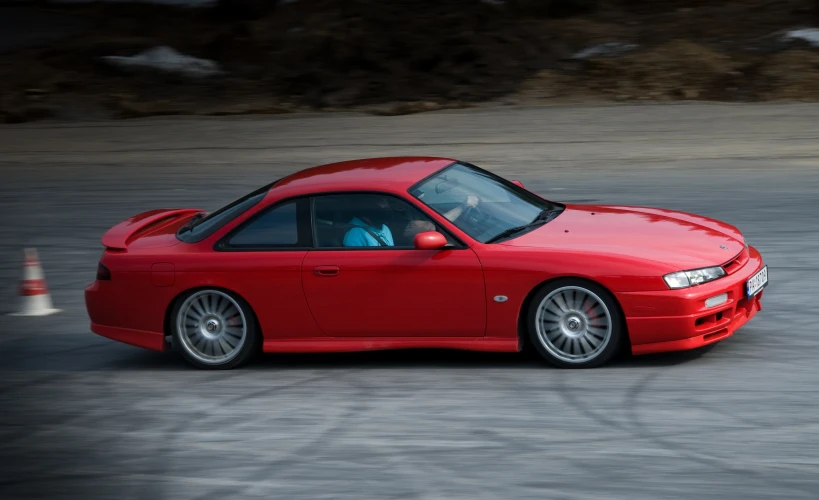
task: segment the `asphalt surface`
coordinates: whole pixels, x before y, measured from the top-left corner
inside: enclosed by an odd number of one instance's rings
[[[0,317],[0,498],[155,499],[163,498],[458,499],[819,499],[819,307],[819,105],[787,105],[673,105],[467,110],[388,118],[345,114],[233,119],[164,119],[73,124],[47,123],[0,128],[0,314],[17,310],[16,288],[24,246],[38,247],[55,304],[64,312],[45,318]],[[762,312],[736,335],[708,351],[629,358],[599,370],[556,370],[527,355],[421,351],[326,355],[267,355],[245,369],[215,373],[192,370],[177,355],[151,353],[90,334],[81,290],[93,278],[103,230],[130,215],[156,207],[189,206],[211,210],[278,176],[319,163],[358,157],[398,154],[441,155],[465,159],[522,181],[533,190],[560,201],[651,205],[700,213],[736,224],[763,254],[771,269]]]

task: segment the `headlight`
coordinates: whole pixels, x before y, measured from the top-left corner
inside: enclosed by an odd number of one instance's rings
[[[663,277],[669,288],[674,289],[684,288],[698,285],[718,279],[726,274],[723,268],[719,266],[712,267],[693,270],[677,272],[669,274]]]

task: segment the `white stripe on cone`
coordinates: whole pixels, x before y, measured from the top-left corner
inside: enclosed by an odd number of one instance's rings
[[[46,284],[43,271],[35,248],[28,248],[24,250],[25,256],[25,260],[23,268],[23,275],[18,292],[22,300],[22,307],[20,312],[10,314],[13,316],[45,316],[61,311],[54,308]]]

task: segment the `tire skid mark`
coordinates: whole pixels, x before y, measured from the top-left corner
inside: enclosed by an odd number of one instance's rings
[[[593,410],[574,395],[573,389],[567,386],[565,382],[566,377],[559,376],[555,386],[559,397],[582,415],[587,417],[594,422],[600,424],[605,428],[614,428],[626,432],[630,431],[627,425],[612,418],[606,417]]]
[[[221,488],[196,497],[195,500],[219,499],[237,495],[252,487],[258,486],[260,482],[268,480],[297,462],[294,458],[310,456],[321,449],[326,438],[330,437],[342,428],[346,420],[350,418],[355,412],[357,406],[353,406],[326,424],[324,428],[307,441],[287,451],[273,460],[263,463],[252,472],[246,475],[240,480],[242,485],[238,487],[232,486]],[[237,398],[238,402],[252,397],[268,395],[295,387],[332,378],[336,380],[345,380],[345,374],[353,373],[354,369],[344,371],[341,375],[336,372],[332,372],[306,380],[269,390],[257,391],[246,397]],[[221,406],[228,406],[227,402]]]
[[[180,415],[181,419],[176,425],[171,427],[165,432],[163,441],[166,446],[162,451],[166,454],[172,451],[183,429],[188,426],[190,421],[193,420],[200,422],[207,420],[212,410],[231,406],[246,400],[280,392],[299,385],[307,384],[328,378],[332,376],[331,374],[310,377],[305,380],[299,380],[283,385],[270,387],[233,397],[213,405],[206,410],[200,409]],[[204,383],[215,382],[223,382],[237,379],[245,375],[239,369],[228,374],[224,372],[220,372],[209,377]]]
[[[566,386],[562,377],[556,385],[559,389],[558,393],[568,404],[593,421],[599,424],[624,431],[626,435],[638,439],[643,439],[653,443],[663,449],[711,468],[717,468],[726,473],[737,474],[747,478],[755,479],[758,472],[744,469],[725,459],[691,450],[667,439],[669,435],[650,432],[648,425],[642,422],[637,415],[638,401],[642,392],[656,379],[663,375],[667,375],[669,370],[656,370],[643,377],[631,387],[624,397],[623,406],[626,410],[629,417],[628,422],[623,423],[611,418],[605,417],[590,409],[572,394],[571,389]],[[790,465],[772,464],[763,465],[780,469],[803,472],[815,471],[815,467],[808,466],[802,467]],[[810,490],[796,486],[790,483],[776,480],[769,480],[782,487],[810,494]],[[674,437],[691,436],[694,432],[701,434],[700,430],[695,431],[675,433]],[[600,441],[610,441],[604,438]]]
[[[335,380],[344,381],[348,387],[355,389],[349,400],[348,407],[318,434],[313,439],[284,456],[262,466],[254,473],[247,477],[251,480],[257,480],[261,477],[272,477],[271,474],[285,470],[287,465],[291,464],[294,457],[307,460],[318,451],[327,446],[327,440],[341,436],[353,417],[366,411],[367,393],[350,380],[349,377],[362,369],[348,369],[340,376],[333,374]]]
[[[630,427],[636,435],[666,450],[711,469],[716,469],[728,474],[738,475],[746,481],[759,483],[763,486],[774,484],[785,489],[805,493],[809,499],[815,498],[814,493],[809,489],[774,478],[760,479],[760,471],[747,469],[737,465],[737,461],[730,461],[711,454],[703,453],[667,439],[664,434],[651,432],[649,423],[643,422],[639,414],[639,401],[642,395],[650,384],[663,375],[669,375],[673,369],[662,372],[656,371],[638,380],[627,393],[624,401],[624,405],[629,416]],[[797,467],[780,465],[776,468],[788,470],[801,470]],[[763,464],[769,467],[773,467],[777,464]],[[815,471],[815,467],[806,468]]]
[[[57,425],[58,429],[49,429],[49,431],[57,431],[63,440],[67,438],[81,436],[88,433],[90,429],[94,429],[97,424],[103,426],[113,420],[121,424],[126,420],[121,417],[134,417],[133,412],[125,406],[115,415],[108,414],[100,415],[95,418],[91,418],[85,413],[66,418],[66,422],[76,421],[82,419],[84,425],[77,427],[78,431],[74,434],[66,433],[63,423]],[[58,473],[62,476],[74,477],[73,473],[56,470],[52,467],[53,463],[45,463],[41,461],[36,463],[35,471],[29,471],[27,475],[23,475],[19,478],[21,482],[38,484],[46,478]],[[111,387],[119,382],[103,378],[94,383],[101,389],[98,397],[103,400],[113,388]],[[117,435],[112,435],[101,441],[103,443],[111,446],[102,448],[105,449],[115,448],[121,442],[121,437]],[[35,424],[35,429],[24,434],[27,440],[42,432],[42,427],[53,425],[46,423]],[[139,427],[142,422],[141,418],[133,418],[126,432]],[[38,435],[38,440],[33,443],[39,448],[43,448],[49,441]],[[65,464],[61,462],[57,467],[71,467],[71,462]],[[51,451],[50,447],[42,451],[47,454]],[[99,449],[100,442],[94,442],[94,446]]]
[[[99,371],[113,368],[117,366],[117,362],[106,362],[95,367],[81,371],[46,375],[29,382],[16,385],[0,392],[0,397],[11,399],[9,395],[16,391],[23,391],[26,403],[34,405],[35,401],[29,401],[27,395],[36,392],[35,389],[43,389],[51,386],[53,382],[61,382],[55,385],[63,385],[77,379]],[[21,432],[5,441],[4,445],[8,446],[19,441],[30,439],[43,431],[45,427],[59,426],[87,417],[84,415],[64,416],[58,414],[54,417],[58,420],[29,422],[21,428]],[[97,379],[97,384],[104,384],[110,382],[109,377],[101,377]],[[16,408],[20,408],[19,403]]]
[[[399,497],[414,498],[424,498],[417,484],[410,485],[407,483],[418,483],[417,477],[433,477],[438,470],[431,470],[434,465],[430,464],[426,467],[407,462],[407,450],[402,450],[401,454],[394,452],[387,452],[382,455],[384,461],[392,466],[381,471],[404,479],[404,489],[411,489],[412,491],[404,493]],[[357,403],[353,408],[348,425],[340,429],[336,436],[338,437],[356,429],[352,417],[356,416],[360,422],[375,406],[368,404],[374,391],[380,390],[379,386],[367,384],[362,377],[353,377],[350,385],[357,389],[358,394]],[[402,400],[401,402],[406,405],[421,397],[429,388],[414,391],[411,397]],[[365,456],[372,458],[373,454],[370,449]],[[420,453],[428,453],[427,449],[417,451]],[[360,369],[357,373],[361,374],[365,371]],[[396,479],[395,484],[399,484]]]
[[[122,431],[111,433],[107,439],[94,443],[96,448],[115,449],[121,445],[121,438],[118,434],[122,432],[128,433],[142,429],[145,421],[139,418],[118,418],[108,413],[95,419],[89,419],[87,415],[81,415],[67,419],[73,421],[84,418],[81,430],[93,429],[97,423],[104,427],[108,422],[117,421],[119,426],[126,422],[131,424]],[[159,447],[154,455],[153,462],[158,465],[156,473],[162,475],[166,469],[160,464],[169,462],[174,451],[180,448],[173,446],[174,442],[181,434],[181,430],[187,426],[190,418],[195,418],[202,420],[208,418],[211,408],[207,410],[201,410],[182,416],[179,423],[169,429],[165,434],[165,439],[158,439]],[[333,374],[328,374],[297,381],[283,386],[272,387],[231,398],[219,404],[214,408],[228,407],[246,399],[272,393],[299,385],[329,378]],[[241,370],[229,373],[221,372],[206,375],[204,379],[196,382],[199,384],[207,385],[214,382],[222,382],[240,378],[246,375]],[[48,469],[42,469],[16,479],[15,484],[36,483],[47,477],[55,475],[55,471]],[[84,477],[105,478],[117,474],[108,471],[98,473],[88,472],[59,472],[60,477],[75,479]],[[131,408],[126,407],[121,410],[121,417],[134,417]],[[118,382],[103,379],[100,384],[117,384]],[[105,398],[108,392],[104,391],[98,394],[100,398]],[[173,416],[179,418],[178,414]],[[31,435],[33,431],[26,434]]]

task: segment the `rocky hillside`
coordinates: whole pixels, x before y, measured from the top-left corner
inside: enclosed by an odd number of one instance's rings
[[[657,100],[688,99],[733,101],[787,99],[819,100],[819,29],[819,6],[813,0],[665,0],[312,0],[224,0],[214,7],[197,9],[143,4],[93,4],[0,8],[0,80],[0,117],[10,123],[52,116],[68,118],[94,116],[132,117],[162,114],[280,113],[310,109],[362,109],[392,114],[468,105],[486,100],[549,102],[593,100]],[[132,56],[163,46],[137,60]]]

